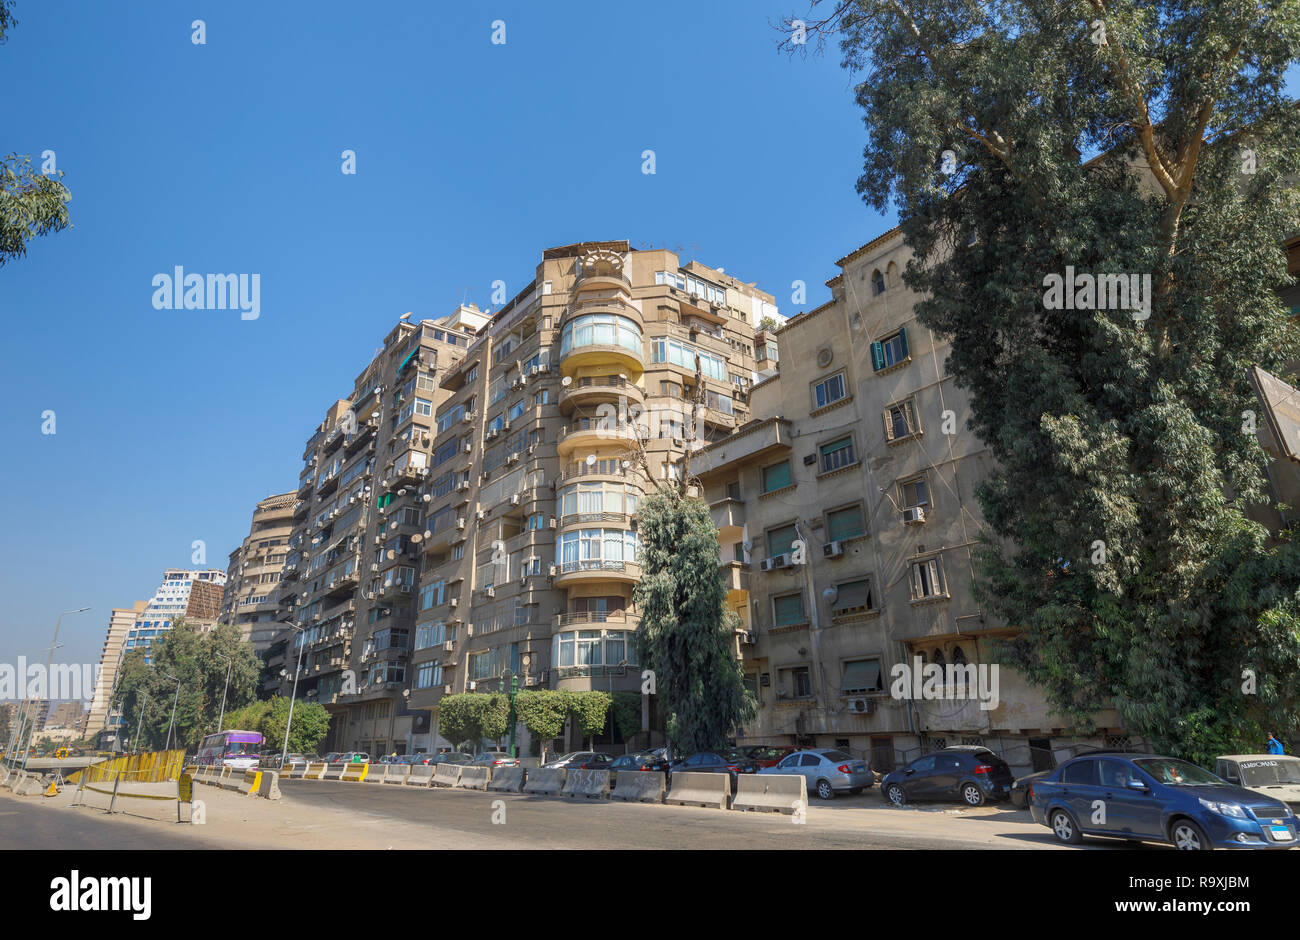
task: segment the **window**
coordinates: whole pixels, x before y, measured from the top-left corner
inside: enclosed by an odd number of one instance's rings
[[[652,361],[658,363],[671,363],[692,371],[696,368],[696,356],[699,356],[701,373],[705,376],[725,382],[729,380],[725,361],[719,357],[710,354],[692,345],[668,338],[657,338],[652,341]]]
[[[442,684],[442,666],[434,663],[423,663],[418,666],[415,687],[419,689],[430,688]]]
[[[916,419],[916,415],[913,401],[911,399],[890,406],[884,413],[886,439],[891,441],[908,437],[919,432],[919,425]]]
[[[420,610],[426,610],[435,606],[441,605],[445,599],[445,581],[438,581],[423,587],[420,592]]]
[[[945,595],[945,584],[940,560],[938,557],[910,563],[911,577],[912,599],[917,600]]]
[[[462,418],[466,412],[464,404],[458,404],[437,419],[437,429],[439,433],[446,431]]]
[[[776,627],[788,626],[805,622],[807,618],[804,611],[803,598],[801,592],[774,598],[774,623]]]
[[[826,539],[833,541],[842,541],[865,535],[863,508],[859,505],[829,512],[826,516]]]
[[[879,692],[884,691],[880,659],[873,658],[844,662],[842,668],[841,693],[846,695]]]
[[[507,420],[512,421],[522,415],[525,409],[525,403],[523,399],[510,406],[507,416]]]
[[[900,483],[900,491],[904,508],[924,507],[929,505],[928,496],[928,487],[924,477],[918,477]]]
[[[845,437],[820,447],[820,464],[822,473],[828,473],[856,463],[857,460],[851,437]]]
[[[768,558],[784,554],[792,551],[794,541],[798,538],[796,525],[792,524],[767,531]]]
[[[865,578],[836,585],[836,597],[832,607],[834,616],[840,616],[868,611],[874,609],[874,599],[872,585],[870,578]]]
[[[791,485],[792,481],[790,463],[788,459],[777,464],[764,468],[762,472],[763,480],[763,492],[767,493]]]
[[[577,317],[565,324],[561,334],[561,357],[567,356],[572,349],[592,345],[620,346],[635,351],[639,356],[642,348],[642,334],[639,326],[629,318],[611,314],[592,314]]]
[[[841,400],[845,398],[845,389],[844,374],[841,372],[813,385],[813,408],[820,408]]]
[[[655,285],[668,285],[681,290],[686,290],[686,283],[684,278],[680,275],[673,272],[660,271],[655,273]]]
[[[800,698],[808,697],[812,695],[810,669],[806,667],[796,667],[791,669],[785,670],[788,687],[793,697]]]
[[[1061,773],[1061,782],[1065,784],[1084,785],[1098,785],[1098,761],[1090,759],[1086,759],[1071,763]]]
[[[871,347],[873,363],[873,369],[877,371],[894,366],[906,360],[908,356],[908,348],[905,328],[900,330],[880,341],[873,342]]]
[[[885,278],[881,271],[877,270],[872,275],[873,294],[877,296],[885,292],[886,288],[886,283]]]
[[[527,530],[540,530],[545,528],[547,524],[545,514],[541,513],[534,513],[529,516],[527,520]]]

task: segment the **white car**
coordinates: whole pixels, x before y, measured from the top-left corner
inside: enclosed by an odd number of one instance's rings
[[[1285,803],[1293,809],[1300,809],[1300,758],[1288,755],[1262,754],[1228,755],[1216,757],[1215,774],[1233,785],[1240,786]]]

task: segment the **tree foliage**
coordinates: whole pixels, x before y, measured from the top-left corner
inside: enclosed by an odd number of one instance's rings
[[[230,682],[225,701],[228,714],[253,700],[261,664],[250,644],[241,640],[237,626],[219,625],[209,633],[201,633],[179,617],[170,630],[154,641],[147,653],[153,664],[146,664],[146,650],[141,646],[124,654],[113,702],[122,709],[125,734],[133,739],[139,726],[141,740],[134,746],[155,749],[164,747],[175,701],[175,725],[172,746],[195,750],[202,737],[216,731],[229,667]],[[223,727],[232,728],[229,714]],[[179,684],[165,677],[169,674],[179,680]]]
[[[642,575],[633,597],[642,617],[635,638],[640,662],[654,673],[656,689],[668,718],[667,736],[675,752],[682,753],[721,746],[736,727],[754,715],[755,701],[744,687],[742,667],[736,655],[734,636],[740,621],[727,607],[719,569],[718,542],[708,507],[701,499],[684,494],[677,487],[659,486],[640,503],[638,514]]]
[[[462,693],[441,698],[438,709],[439,733],[455,745],[468,745],[476,751],[484,738],[498,739],[508,732],[509,710],[508,696],[501,694]]]
[[[920,323],[953,341],[947,368],[971,397],[973,431],[998,461],[978,494],[987,525],[977,588],[993,614],[1022,630],[1003,658],[1044,688],[1051,704],[1086,728],[1091,714],[1114,703],[1127,725],[1168,751],[1203,760],[1225,750],[1258,750],[1261,729],[1291,731],[1300,726],[1293,686],[1298,656],[1296,545],[1271,542],[1245,510],[1265,497],[1264,455],[1243,416],[1259,410],[1246,377],[1252,364],[1281,374],[1298,353],[1296,332],[1274,291],[1288,280],[1278,242],[1300,222],[1293,180],[1300,169],[1300,112],[1284,93],[1284,71],[1300,56],[1300,8],[1293,4],[1022,0],[997,5],[955,0],[922,5],[896,0],[813,3],[825,16],[816,26],[840,38],[844,65],[862,78],[856,89],[868,135],[858,193],[877,210],[895,200],[905,241],[913,253],[904,280],[928,298],[916,309]],[[1045,279],[1068,268],[1092,274],[1150,275],[1149,309],[1046,309]]]

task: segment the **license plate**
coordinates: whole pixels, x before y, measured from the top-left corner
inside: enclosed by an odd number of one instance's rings
[[[1286,826],[1270,826],[1270,831],[1274,839],[1278,841],[1289,841],[1293,839],[1293,835]]]
[[[863,765],[858,765],[854,767],[854,772],[859,773],[865,773],[867,768]]]

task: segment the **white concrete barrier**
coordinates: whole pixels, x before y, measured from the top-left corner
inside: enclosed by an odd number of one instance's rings
[[[371,764],[367,773],[362,782],[369,783],[378,783],[382,784],[385,780],[393,765],[375,764]]]
[[[690,805],[723,809],[727,809],[730,795],[730,775],[726,773],[678,772],[672,774],[670,790],[665,798],[665,803],[673,805]]]
[[[457,786],[461,788],[483,790],[487,789],[493,773],[492,769],[486,766],[462,766]]]
[[[581,769],[572,769],[568,771],[561,795],[567,797],[581,797],[589,799],[605,799],[609,797],[609,772],[605,770]]]
[[[559,795],[564,785],[566,772],[566,768],[557,768],[553,769],[539,768],[534,770],[529,770],[523,789],[524,793],[544,795]]]
[[[326,772],[330,765],[323,762],[309,763],[304,773],[304,779],[310,779],[319,780],[323,779]]]
[[[404,781],[405,785],[423,787],[430,787],[437,765],[413,765]]]
[[[412,768],[410,765],[401,765],[396,764],[389,765],[383,780],[384,783],[400,785],[404,784]]]
[[[665,773],[660,771],[618,771],[615,780],[615,787],[610,795],[612,799],[628,801],[662,803],[666,792]]]
[[[274,771],[263,771],[261,774],[261,782],[256,794],[259,797],[271,800],[277,800],[281,799],[281,792],[278,785],[280,774]]]
[[[806,780],[802,775],[752,774],[740,774],[737,778],[737,789],[732,804],[732,809],[774,811],[794,815],[807,810],[807,797]]]
[[[340,780],[350,764],[349,763],[332,763],[327,766],[326,770],[320,779],[329,780]]]
[[[441,763],[436,766],[436,771],[432,781],[434,786],[447,787],[454,787],[459,781],[463,765],[448,763]]]
[[[525,783],[525,768],[521,767],[506,767],[494,769],[488,784],[487,789],[491,791],[520,793]]]

